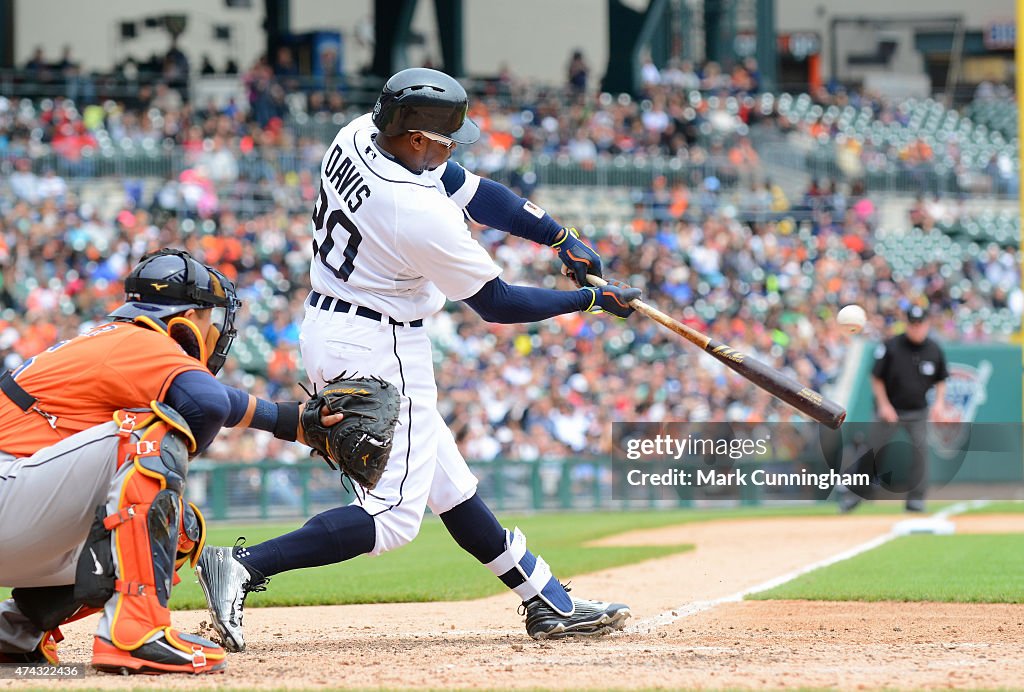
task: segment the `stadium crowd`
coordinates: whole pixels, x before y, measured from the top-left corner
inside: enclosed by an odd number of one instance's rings
[[[1019,274],[1012,250],[983,253],[954,274],[927,263],[898,278],[884,256],[876,252],[871,206],[838,194],[807,194],[800,217],[782,214],[775,220],[742,222],[726,208],[735,197],[722,193],[710,207],[664,204],[664,191],[657,186],[639,197],[632,219],[596,230],[590,238],[607,263],[607,272],[640,286],[650,302],[754,356],[785,368],[816,389],[827,385],[837,374],[848,343],[831,318],[842,304],[862,303],[879,333],[889,329],[912,298],[928,301],[944,320],[935,329],[941,337],[964,339],[991,337],[956,320],[959,311],[1014,304],[1019,319]],[[562,456],[608,451],[609,422],[617,420],[796,420],[795,414],[641,316],[625,322],[580,313],[525,327],[488,324],[459,304],[430,320],[443,409],[470,458]],[[222,377],[277,398],[304,378],[297,357],[297,334],[308,289],[309,213],[276,212],[244,218],[225,212],[205,220],[162,214],[159,220],[144,208],[125,208],[108,218],[70,193],[36,202],[12,201],[0,211],[0,354],[6,368],[16,367],[24,357],[100,319],[121,297],[120,279],[144,252],[165,245],[181,245],[234,278],[246,306],[239,320],[240,339]],[[507,280],[567,288],[550,250],[486,229],[477,234],[505,269]],[[263,436],[227,436],[210,454],[240,459],[294,455]],[[978,287],[984,277],[994,279],[989,294]],[[967,280],[967,291],[953,292]]]
[[[512,169],[511,186],[529,196],[537,185],[529,164],[534,155],[561,156],[585,167],[603,156],[674,155],[694,163],[699,174],[687,179],[655,177],[648,187],[635,189],[632,214],[587,231],[610,273],[642,287],[646,300],[820,390],[837,376],[849,343],[831,319],[841,305],[863,304],[878,335],[892,329],[911,300],[927,302],[942,319],[934,330],[942,338],[990,339],[989,326],[969,318],[987,309],[1011,308],[1019,325],[1021,312],[1020,273],[1015,248],[993,245],[951,269],[936,259],[898,268],[880,249],[874,199],[860,186],[830,181],[814,182],[800,199],[790,199],[764,176],[747,134],[758,119],[780,127],[804,127],[758,109],[756,65],[749,63],[726,73],[712,65],[645,69],[644,100],[595,94],[587,86],[585,62],[573,61],[566,90],[537,90],[506,76],[489,83],[471,112],[486,133],[482,143],[463,153],[466,164],[484,174]],[[0,100],[0,163],[10,169],[0,209],[0,360],[11,369],[29,355],[98,321],[121,296],[120,279],[145,252],[165,245],[180,245],[236,280],[245,306],[239,321],[239,341],[221,377],[268,398],[300,394],[295,383],[305,379],[297,355],[298,328],[308,290],[309,214],[316,193],[314,172],[337,124],[328,117],[323,133],[301,126],[311,113],[360,112],[339,94],[309,93],[304,120],[296,118],[272,68],[262,61],[241,77],[248,90],[248,107],[190,103],[165,83],[135,105],[111,102],[80,107],[60,97],[37,103]],[[469,459],[531,459],[608,453],[612,421],[711,420],[798,420],[798,415],[639,315],[626,322],[579,313],[524,327],[488,324],[459,304],[430,320],[442,410]],[[174,147],[183,153],[182,167],[155,185],[133,178],[116,182],[115,206],[88,201],[89,148],[129,147]],[[568,288],[550,251],[488,229],[476,229],[510,281]],[[293,458],[301,451],[265,437],[240,434],[223,435],[208,454],[223,459]],[[906,225],[940,236],[920,208]],[[857,96],[859,104],[887,116],[884,104]],[[687,89],[703,89],[710,96],[693,99]]]

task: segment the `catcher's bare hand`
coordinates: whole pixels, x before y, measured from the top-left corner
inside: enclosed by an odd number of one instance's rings
[[[321,406],[321,415],[320,422],[323,427],[328,428],[340,422],[344,417],[344,413],[331,413],[327,405]],[[303,428],[300,426],[297,431],[297,441],[303,444],[307,444],[305,437]]]

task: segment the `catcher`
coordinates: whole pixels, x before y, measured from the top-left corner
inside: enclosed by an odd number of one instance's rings
[[[103,671],[137,673],[208,673],[225,669],[225,651],[216,643],[172,628],[167,603],[179,566],[197,560],[205,541],[205,522],[196,507],[184,499],[188,460],[208,446],[222,427],[242,426],[269,431],[281,439],[302,441],[299,402],[272,403],[220,383],[215,378],[235,338],[234,318],[241,304],[230,280],[180,250],[165,249],[144,257],[125,280],[126,302],[111,313],[112,321],[27,359],[16,371],[0,375],[0,560],[0,585],[14,587],[12,598],[0,603],[0,663],[58,663],[59,625],[95,613],[101,613],[93,645],[92,665]],[[331,413],[316,421],[326,438],[341,415]]]

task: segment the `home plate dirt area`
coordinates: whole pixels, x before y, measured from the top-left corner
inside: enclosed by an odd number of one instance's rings
[[[838,516],[834,517],[721,520],[631,532],[602,540],[603,545],[693,543],[694,551],[572,578],[575,595],[628,602],[634,612],[626,631],[598,639],[536,642],[526,636],[513,594],[462,602],[247,609],[247,652],[229,655],[228,671],[220,675],[144,678],[91,674],[84,679],[60,681],[61,688],[314,688],[698,688],[1018,688],[1024,686],[1024,605],[976,604],[737,601],[743,591],[850,550],[888,533],[896,519],[892,516]],[[64,662],[88,662],[95,617],[67,626],[60,656]],[[959,533],[1024,530],[1021,515],[955,517]],[[213,635],[206,611],[173,612],[176,628]],[[39,685],[38,681],[0,680],[0,688]],[[547,556],[557,571],[557,554]]]

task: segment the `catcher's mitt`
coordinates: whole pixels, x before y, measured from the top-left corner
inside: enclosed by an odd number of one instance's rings
[[[301,415],[301,423],[307,445],[322,455],[331,467],[350,477],[368,490],[372,490],[379,481],[385,469],[392,447],[393,435],[398,419],[400,399],[396,387],[381,379],[365,377],[348,377],[343,372],[305,402]],[[331,413],[344,413],[343,421],[326,428],[321,422],[321,410],[325,405]]]

